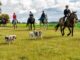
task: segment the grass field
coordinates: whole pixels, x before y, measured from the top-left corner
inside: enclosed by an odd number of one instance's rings
[[[76,24],[76,25],[74,33],[74,37],[69,36],[68,38],[66,35],[63,37],[61,35],[58,29],[58,32],[55,32],[54,28],[51,28],[55,26],[51,25],[53,26],[49,28],[49,30],[42,29],[43,33],[43,38],[41,39],[34,40],[30,40],[28,35],[30,31],[27,31],[27,27],[26,29],[25,24],[20,24],[18,25],[18,29],[14,30],[15,29],[11,28],[10,24],[8,24],[8,27],[0,27],[0,60],[80,60],[80,30],[79,26],[80,27],[79,25],[80,23]],[[10,35],[13,34],[17,35],[17,39],[12,43],[14,44],[5,44],[5,40],[4,39],[5,35]],[[65,32],[68,33],[68,32],[67,28]]]

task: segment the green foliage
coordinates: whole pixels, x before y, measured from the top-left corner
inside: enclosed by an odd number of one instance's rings
[[[1,23],[3,16],[7,21],[7,23],[11,21],[9,20],[10,18],[8,14],[1,14],[0,17],[0,21]]]

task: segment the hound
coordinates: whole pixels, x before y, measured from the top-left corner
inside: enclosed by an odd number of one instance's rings
[[[34,30],[36,31],[31,31],[29,35],[30,35],[30,39],[33,39],[42,38],[42,31],[38,31]]]
[[[16,35],[8,35],[4,37],[6,38],[5,39],[6,43],[11,43],[16,39]]]

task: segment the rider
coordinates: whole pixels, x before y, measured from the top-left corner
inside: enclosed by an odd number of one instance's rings
[[[45,12],[43,10],[42,13],[41,17],[43,20],[46,16]]]
[[[35,19],[33,14],[30,10],[28,21],[27,19],[27,25],[29,25],[30,23],[29,29],[33,30],[32,29],[32,26],[33,26],[35,31]],[[32,25],[32,24],[33,24],[33,25]]]
[[[33,12],[32,14],[31,10],[29,16],[33,16]]]
[[[13,13],[13,19],[12,24],[16,25],[15,24],[17,23],[17,17],[15,13]]]
[[[13,13],[13,20],[16,20],[16,15],[17,14]]]
[[[64,22],[65,22],[65,21],[70,14],[71,12],[68,5],[65,6],[66,9],[64,11],[64,20],[63,18]]]
[[[34,16],[32,12],[30,10],[29,17],[27,22],[27,26],[29,22],[33,22],[32,18],[34,18]]]
[[[44,11],[43,10],[41,16],[39,20],[41,20],[43,22],[46,17],[46,15]]]

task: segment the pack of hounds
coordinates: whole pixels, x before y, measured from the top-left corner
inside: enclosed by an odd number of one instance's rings
[[[42,31],[39,31],[35,30],[30,32],[29,33],[29,38],[32,39],[37,39],[38,38],[42,39]],[[10,43],[11,43],[16,39],[16,35],[6,35],[5,38],[5,42],[9,44]]]

